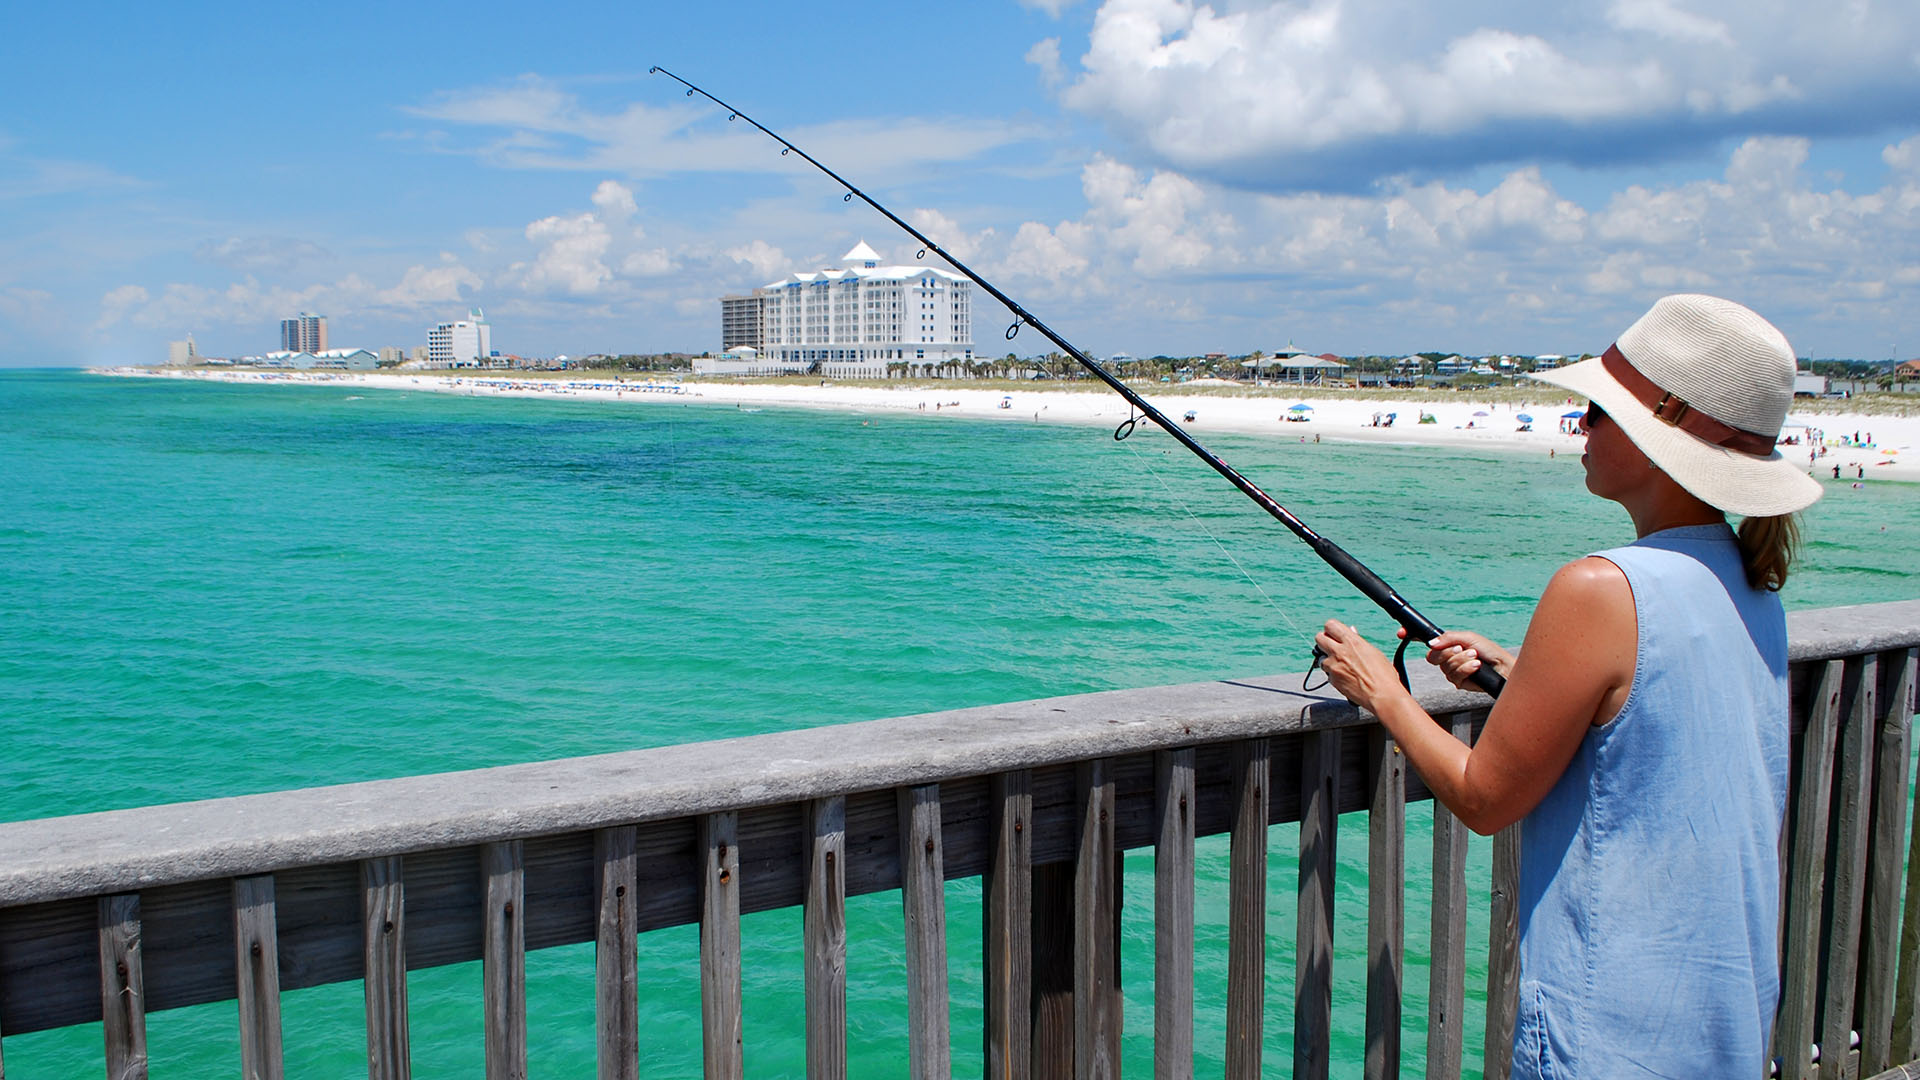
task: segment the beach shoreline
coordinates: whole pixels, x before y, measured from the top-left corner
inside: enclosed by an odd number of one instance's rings
[[[488,396],[631,402],[637,404],[696,403],[744,408],[791,407],[862,413],[946,416],[963,419],[1118,427],[1132,412],[1124,399],[1106,389],[980,389],[961,381],[937,387],[755,381],[682,381],[639,375],[581,378],[513,373],[347,372],[124,368],[96,369],[105,375],[196,379],[245,384],[311,385]],[[1584,441],[1562,424],[1585,404],[1543,384],[1536,400],[1520,402],[1479,398],[1469,392],[1437,398],[1380,399],[1182,394],[1179,386],[1144,387],[1141,396],[1199,437],[1218,432],[1308,442],[1374,442],[1508,454],[1579,455]],[[1920,482],[1920,417],[1794,411],[1783,434],[1798,440],[1779,449],[1790,461],[1809,466],[1809,473],[1822,480]]]

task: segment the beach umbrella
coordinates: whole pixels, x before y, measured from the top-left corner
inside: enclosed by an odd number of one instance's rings
[[[1296,412],[1313,411],[1313,407],[1304,403],[1297,403],[1289,407],[1289,411]]]
[[[1522,423],[1529,423],[1533,422],[1533,418],[1527,414],[1518,414],[1515,419]]]
[[[1474,411],[1472,415],[1478,417],[1490,416],[1489,412],[1484,410]]]
[[[1561,418],[1565,419],[1585,417],[1585,412],[1581,410],[1574,410],[1561,414]]]

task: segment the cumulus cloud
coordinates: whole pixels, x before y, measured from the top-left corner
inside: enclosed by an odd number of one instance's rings
[[[1467,6],[1366,3],[1359,0],[1251,0],[1218,8],[1189,0],[1107,0],[1097,15],[1077,77],[1061,91],[1063,103],[1098,119],[1142,151],[1181,171],[1244,187],[1363,190],[1376,180],[1521,160],[1561,160],[1590,164],[1697,154],[1702,145],[1727,135],[1864,132],[1907,123],[1920,75],[1909,59],[1920,36],[1920,10],[1907,5],[1857,5],[1844,18],[1818,6],[1754,6],[1742,0],[1615,0],[1603,10],[1545,8],[1512,0]]]
[[[623,221],[635,215],[638,211],[632,189],[612,179],[601,181],[592,196],[592,203],[611,220]]]
[[[970,261],[983,250],[983,245],[994,237],[995,230],[990,226],[976,233],[969,233],[959,222],[936,210],[920,208],[912,211],[907,215],[908,222],[960,261]]]
[[[525,268],[520,280],[523,287],[536,292],[557,288],[575,294],[593,294],[614,277],[602,259],[611,244],[611,235],[606,225],[589,212],[569,217],[552,216],[530,223],[524,232],[528,240],[542,246],[533,264]]]
[[[782,250],[769,244],[763,240],[757,239],[747,244],[728,249],[723,253],[733,261],[751,267],[757,277],[764,281],[773,279],[791,269],[788,258]]]

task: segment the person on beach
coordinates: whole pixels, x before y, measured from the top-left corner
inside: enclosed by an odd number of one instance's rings
[[[1822,488],[1773,447],[1792,398],[1796,355],[1778,329],[1731,301],[1685,294],[1662,298],[1601,356],[1534,377],[1591,399],[1584,419],[1586,487],[1627,510],[1638,540],[1564,565],[1547,584],[1517,655],[1472,632],[1446,632],[1430,642],[1428,657],[1459,688],[1484,663],[1509,680],[1471,750],[1431,719],[1399,681],[1389,660],[1352,627],[1331,620],[1316,638],[1331,685],[1379,718],[1441,802],[1483,835],[1521,821],[1520,972],[1513,1077],[1764,1076],[1778,994],[1779,841],[1788,783],[1787,641],[1780,597],[1797,542],[1797,513],[1819,498]]]

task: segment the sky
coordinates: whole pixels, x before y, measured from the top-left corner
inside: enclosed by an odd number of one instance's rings
[[[1804,356],[1880,360],[1920,356],[1920,9],[1912,0],[1487,0],[1465,5],[1403,0],[968,0],[964,3],[501,5],[96,4],[84,1],[11,10],[0,64],[0,367],[156,363],[189,332],[203,354],[232,357],[277,349],[279,320],[305,310],[327,315],[332,346],[423,345],[429,326],[484,308],[496,350],[530,356],[717,350],[720,296],[830,265],[862,238],[891,260],[911,264],[919,244],[771,141],[648,68],[667,67],[781,133],[924,231],[1056,331],[1095,355],[1271,352],[1291,342],[1318,354],[1597,352],[1662,294],[1698,290],[1742,301],[1775,321]],[[975,302],[977,353],[1046,351],[1033,330],[1004,343],[1005,312]]]

